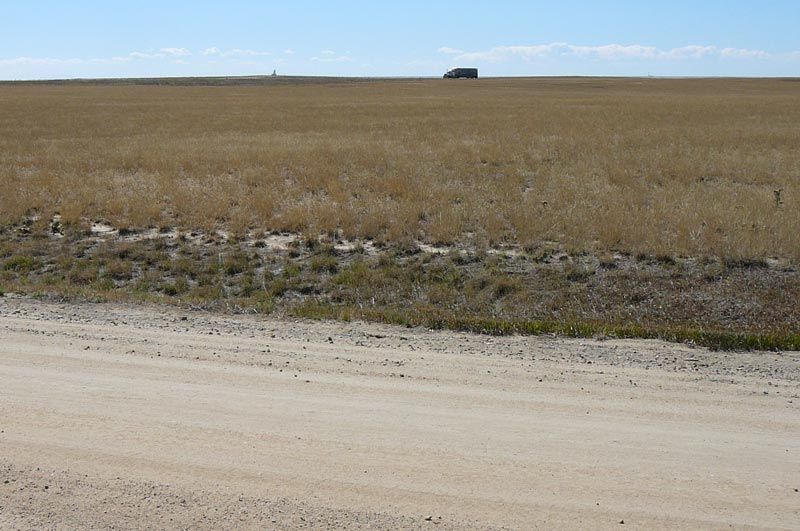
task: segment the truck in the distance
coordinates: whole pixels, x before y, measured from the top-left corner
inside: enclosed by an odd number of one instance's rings
[[[445,79],[478,79],[478,68],[454,68],[445,73],[443,77]]]

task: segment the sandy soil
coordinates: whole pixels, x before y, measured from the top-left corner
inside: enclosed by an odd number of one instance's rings
[[[650,341],[597,341],[515,337],[497,338],[354,323],[299,322],[191,313],[160,307],[46,303],[8,296],[0,299],[0,528],[152,527],[259,528],[589,528],[728,527],[799,528],[800,520],[800,357],[797,353],[719,353]]]

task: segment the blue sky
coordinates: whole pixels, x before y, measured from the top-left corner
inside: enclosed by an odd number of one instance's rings
[[[438,76],[451,66],[479,66],[483,75],[506,75],[800,76],[800,0],[671,0],[451,1],[447,0],[365,1],[153,1],[72,1],[0,0],[0,79],[208,75],[242,75],[272,73],[306,75],[409,76]]]

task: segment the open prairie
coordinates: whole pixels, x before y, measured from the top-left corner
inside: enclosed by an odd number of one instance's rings
[[[121,228],[176,227],[186,230],[223,228],[235,233],[257,230],[336,234],[344,238],[492,246],[511,243],[531,248],[554,241],[570,250],[611,250],[692,256],[800,259],[800,83],[788,80],[518,79],[488,79],[475,82],[437,80],[274,84],[259,86],[176,86],[52,85],[0,87],[0,176],[0,223],[13,223],[36,211],[47,223],[58,212],[66,225],[101,219]]]
[[[591,79],[375,80],[280,78],[216,79],[0,84],[0,291],[109,299],[145,299],[240,312],[281,313],[310,317],[358,318],[498,333],[518,332],[653,337],[698,343],[717,348],[800,348],[800,272],[800,81],[788,79]]]

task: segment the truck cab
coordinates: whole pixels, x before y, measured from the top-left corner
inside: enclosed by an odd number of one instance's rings
[[[478,79],[478,68],[454,68],[445,73],[443,77],[445,79]]]

